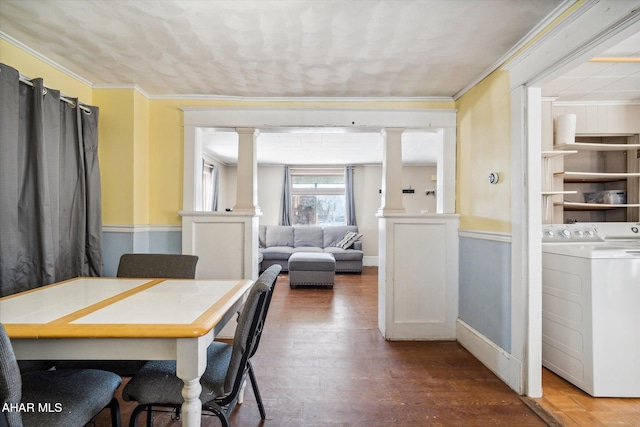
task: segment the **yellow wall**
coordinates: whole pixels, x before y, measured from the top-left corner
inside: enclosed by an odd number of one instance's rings
[[[133,170],[134,185],[133,190],[133,216],[134,224],[149,224],[150,208],[149,200],[150,180],[150,153],[154,152],[150,148],[149,125],[149,99],[138,91],[134,91],[133,97],[134,105],[134,113],[133,117],[134,125]]]
[[[497,70],[461,97],[456,104],[458,109],[457,150],[458,160],[456,210],[461,216],[460,227],[466,229],[511,233],[511,185],[510,172],[511,166],[510,107],[509,77],[507,72]],[[499,183],[494,185],[489,183],[488,177],[491,172],[498,172],[500,177]]]

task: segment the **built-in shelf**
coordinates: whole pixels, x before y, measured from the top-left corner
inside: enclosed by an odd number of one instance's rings
[[[625,208],[640,207],[640,204],[604,204],[590,203],[568,202],[560,202],[554,203],[554,205],[563,206],[565,210],[572,210],[576,211],[589,210],[605,210]]]
[[[553,147],[562,150],[570,149],[571,150],[594,151],[621,151],[635,149],[640,149],[640,144],[617,144],[595,143],[582,143],[578,142],[574,143],[557,144]]]
[[[626,208],[639,208],[637,191],[640,174],[633,160],[640,155],[640,141],[636,134],[602,134],[596,135],[574,134],[575,142],[553,144],[552,150],[542,151],[543,188],[551,191],[542,191],[543,217],[545,222],[558,221],[553,215],[561,215],[561,211],[574,211],[571,217],[577,220],[604,221],[622,221],[629,215],[636,217],[638,212]],[[583,193],[606,190],[630,191],[628,204],[605,204],[568,201],[565,199],[582,200]],[[569,154],[575,155],[556,164],[565,171],[553,173],[554,159],[560,159]],[[556,128],[556,140],[573,140],[560,138]],[[573,184],[570,191],[565,190],[566,184]],[[562,207],[560,211],[554,211],[553,206]],[[600,211],[591,215],[588,211]],[[572,197],[562,197],[565,195],[576,195]],[[561,191],[553,191],[554,187]]]
[[[544,219],[545,223],[549,222],[551,215],[550,207],[551,205],[550,200],[551,202],[551,197],[558,195],[562,195],[577,194],[577,190],[569,190],[565,191],[542,191],[543,204],[544,214]]]
[[[640,177],[640,173],[615,173],[593,172],[574,172],[566,171],[564,172],[560,172],[554,173],[554,176],[559,176],[564,178],[565,182],[612,182],[627,179],[627,178]]]
[[[554,150],[550,151],[542,151],[541,154],[543,158],[549,158],[567,155],[571,154],[575,154],[579,151],[575,150]]]
[[[577,194],[577,190],[570,190],[566,191],[544,191],[542,192],[542,196],[551,196],[560,195]]]
[[[554,158],[571,154],[575,154],[579,151],[573,150],[554,150],[552,151],[543,151],[541,152],[543,164],[542,163],[543,169],[543,175],[545,178],[545,184],[549,183],[550,176],[551,160]]]

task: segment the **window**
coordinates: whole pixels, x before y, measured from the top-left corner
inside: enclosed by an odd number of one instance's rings
[[[291,175],[292,215],[291,221],[293,226],[318,226],[341,225],[346,224],[345,215],[345,179],[344,168],[290,168]]]

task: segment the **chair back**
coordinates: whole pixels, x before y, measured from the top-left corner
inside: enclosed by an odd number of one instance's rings
[[[186,279],[195,279],[196,265],[199,257],[194,255],[172,254],[155,254],[133,253],[131,254],[125,254],[121,256],[117,272],[117,277],[136,278],[163,278]]]
[[[282,267],[277,264],[271,266],[262,273],[256,282],[263,282],[270,288],[265,302],[265,306],[262,313],[262,317],[258,325],[258,329],[256,332],[256,336],[251,353],[249,355],[249,359],[254,355],[257,350],[263,330],[272,297],[274,292],[277,279]]]
[[[238,323],[235,332],[231,356],[224,384],[224,394],[236,395],[242,384],[248,365],[249,356],[253,353],[253,349],[256,338],[256,333],[261,322],[263,312],[268,294],[270,291],[269,286],[263,282],[256,281],[250,289],[249,294],[238,319]]]
[[[3,325],[0,322],[0,407],[4,406],[5,403],[10,405],[12,404],[16,405],[21,402],[22,392],[22,384],[21,377],[17,361],[9,338]],[[0,417],[0,425],[6,424],[10,427],[17,426],[22,426],[22,418],[19,411],[15,410],[13,411],[1,411],[0,416],[5,418],[3,421]]]

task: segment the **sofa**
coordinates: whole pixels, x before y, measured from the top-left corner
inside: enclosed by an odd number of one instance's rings
[[[350,246],[343,248],[336,245],[344,239],[348,232],[358,234],[358,226],[329,226],[325,227],[309,226],[283,226],[261,225],[259,229],[259,249],[262,260],[260,264],[260,271],[263,271],[272,265],[277,264],[281,266],[284,272],[288,272],[288,261],[291,254],[298,252],[322,252],[332,254],[336,260],[335,269],[337,273],[362,273],[363,259],[362,243],[358,240],[354,241]]]

